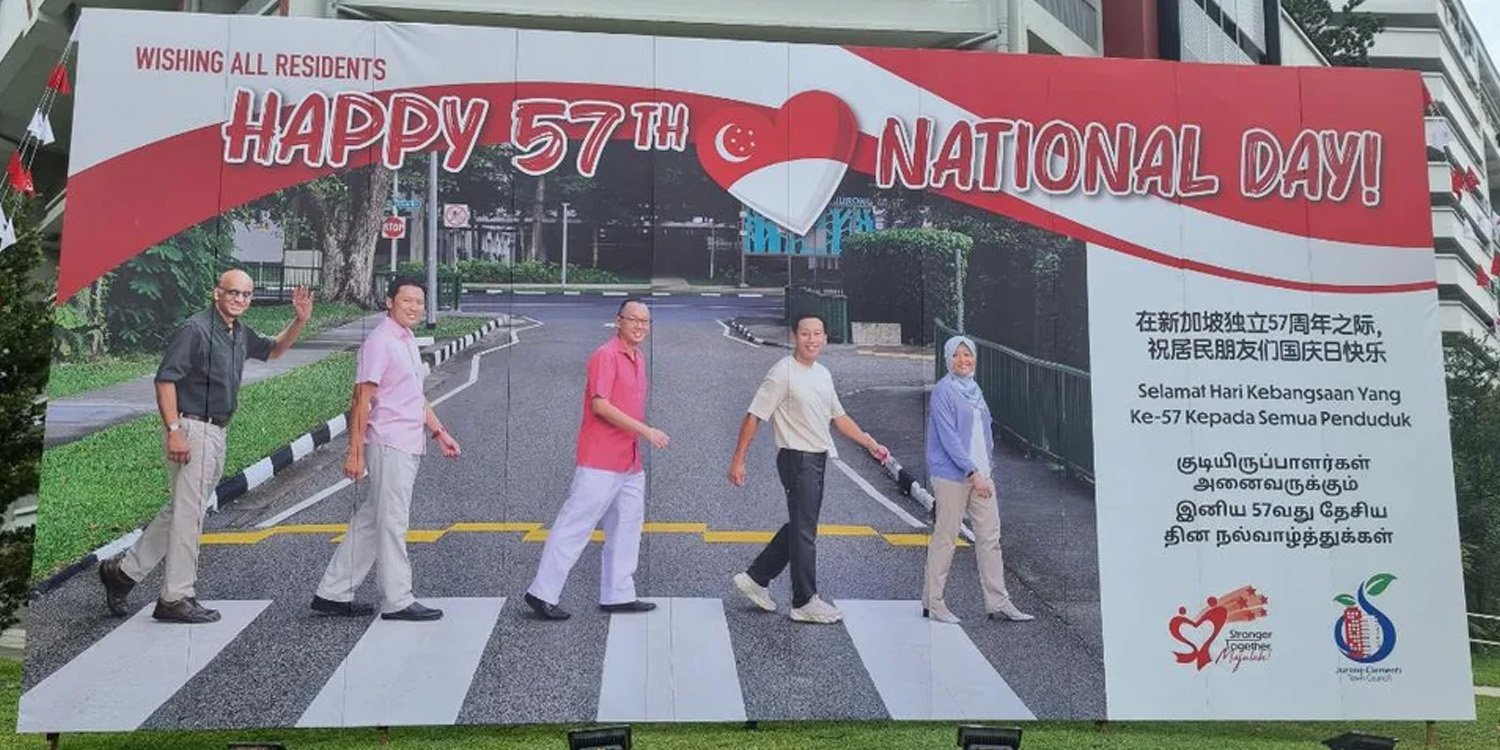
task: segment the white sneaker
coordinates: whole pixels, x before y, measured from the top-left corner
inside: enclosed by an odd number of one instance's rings
[[[749,600],[762,609],[769,612],[775,612],[777,607],[771,596],[768,588],[760,586],[744,572],[739,572],[733,578],[734,584]]]
[[[1006,619],[1012,621],[1021,622],[1035,620],[1034,616],[1026,613],[1018,609],[1011,601],[1008,600],[998,607],[996,611],[989,614],[989,619]]]
[[[794,607],[791,611],[790,616],[792,620],[805,623],[832,624],[838,622],[842,619],[842,613],[837,608],[815,595],[801,607]]]

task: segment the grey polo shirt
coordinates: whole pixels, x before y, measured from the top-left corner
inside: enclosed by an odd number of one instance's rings
[[[230,419],[235,410],[245,362],[248,356],[266,362],[275,342],[260,335],[240,320],[231,330],[212,306],[186,320],[171,339],[156,375],[156,381],[176,383],[178,408],[180,412],[224,420]]]

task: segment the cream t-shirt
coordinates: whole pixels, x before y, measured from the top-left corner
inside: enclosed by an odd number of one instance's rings
[[[777,447],[808,452],[827,452],[831,458],[838,456],[830,430],[830,421],[846,414],[836,392],[831,374],[822,364],[802,365],[792,356],[787,356],[772,366],[763,380],[748,409],[749,413],[764,421],[772,422]]]

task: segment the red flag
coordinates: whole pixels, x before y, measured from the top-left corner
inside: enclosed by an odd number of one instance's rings
[[[21,161],[19,152],[13,152],[7,168],[7,175],[12,186],[23,194],[34,195],[35,191],[32,177]]]
[[[1490,274],[1493,276],[1500,277],[1500,251],[1496,251],[1492,256],[1492,261],[1490,270]]]
[[[1465,175],[1455,166],[1450,166],[1450,188],[1452,193],[1459,196],[1465,188]]]
[[[65,95],[71,93],[67,71],[63,63],[58,63],[55,67],[47,83],[47,87]]]
[[[1475,277],[1476,283],[1479,287],[1487,289],[1490,285],[1491,281],[1490,277],[1482,266],[1477,268]]]
[[[1465,171],[1464,182],[1465,188],[1477,194],[1480,186],[1479,176],[1472,166]]]
[[[1435,102],[1429,90],[1424,82],[1422,85],[1423,103],[1424,113],[1432,113],[1435,108]]]

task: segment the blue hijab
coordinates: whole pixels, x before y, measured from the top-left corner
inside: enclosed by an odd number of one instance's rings
[[[966,336],[956,335],[947,340],[944,346],[944,364],[947,371],[947,378],[953,381],[959,391],[970,404],[982,409],[987,407],[982,390],[973,375],[962,376],[953,371],[952,359],[959,345],[965,345],[976,358],[976,373],[977,371],[977,348],[973,341]]]

